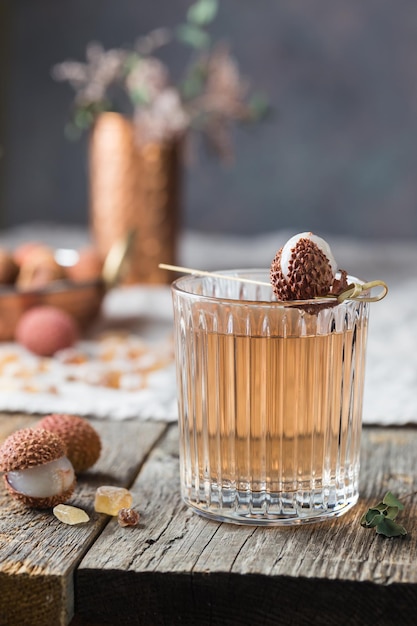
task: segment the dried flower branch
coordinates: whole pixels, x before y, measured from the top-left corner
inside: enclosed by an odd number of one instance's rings
[[[218,0],[198,0],[188,9],[186,22],[173,31],[161,27],[144,36],[137,39],[132,49],[116,49],[106,50],[98,43],[90,43],[87,48],[85,63],[67,61],[54,66],[52,74],[57,81],[67,81],[75,91],[72,133],[87,130],[93,123],[102,111],[121,110],[133,118],[138,142],[167,141],[182,135],[189,129],[202,133],[217,153],[224,157],[232,153],[231,128],[233,124],[258,119],[266,110],[260,103],[250,99],[249,83],[242,78],[237,64],[225,44],[212,44],[207,28],[215,17],[218,9]],[[192,56],[184,76],[178,85],[173,85],[168,67],[155,55],[160,48],[174,42],[176,38],[192,48]]]
[[[105,51],[99,43],[93,42],[87,45],[86,56],[87,63],[81,63],[73,61],[67,61],[54,66],[52,70],[52,74],[55,79],[59,81],[68,81],[76,92],[75,103],[81,106],[94,104],[102,102],[106,97],[106,93],[110,85],[118,80],[126,58],[126,52],[122,50],[111,50]]]

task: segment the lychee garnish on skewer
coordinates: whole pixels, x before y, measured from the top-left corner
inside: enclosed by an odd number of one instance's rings
[[[295,300],[306,300],[329,295],[337,295],[347,287],[346,273],[343,269],[337,277],[337,264],[329,246],[326,241],[310,232],[305,232],[294,236],[278,251],[271,265],[270,278],[273,290],[278,300],[284,301]]]

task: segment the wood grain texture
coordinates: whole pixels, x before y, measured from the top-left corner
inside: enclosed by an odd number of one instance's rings
[[[149,451],[167,427],[161,424],[130,422],[101,422],[94,422],[94,426],[101,435],[103,446],[101,457],[95,466],[79,478],[75,494],[68,503],[84,508],[90,516],[90,523],[74,526],[63,525],[48,511],[27,510],[7,495],[1,480],[0,498],[0,625],[5,626],[58,626],[67,624],[72,617],[74,604],[73,575],[75,568],[108,521],[108,516],[94,512],[94,495],[97,485],[110,484],[128,487],[132,483]],[[22,416],[0,416],[0,441],[15,429],[31,425],[36,420]]]
[[[359,518],[369,506],[379,501],[388,489],[400,496],[415,490],[415,452],[417,445],[417,429],[365,429],[362,450],[361,495],[360,504],[342,517],[328,522],[289,528],[246,527],[212,522],[193,514],[181,503],[179,491],[176,429],[171,428],[166,438],[153,451],[132,488],[143,518],[139,528],[122,529],[112,520],[80,563],[76,576],[76,624],[214,625],[238,626],[260,624],[323,625],[414,624],[417,604],[417,498],[406,498],[406,508],[399,519],[409,531],[407,538],[387,539],[360,527]]]

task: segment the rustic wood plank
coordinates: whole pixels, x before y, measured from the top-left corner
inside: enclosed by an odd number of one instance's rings
[[[240,527],[208,521],[187,510],[179,498],[177,434],[172,428],[163,442],[152,453],[132,488],[143,516],[139,528],[123,529],[111,521],[81,562],[76,575],[76,624],[125,624],[242,626],[248,624],[323,624],[415,624],[415,614],[411,609],[417,605],[417,498],[409,499],[401,520],[410,533],[403,539],[387,539],[360,527],[359,519],[368,506],[379,501],[389,488],[399,496],[416,489],[414,471],[417,430],[365,428],[362,449],[361,498],[359,505],[342,517],[328,522],[289,528]]]
[[[26,509],[11,499],[0,481],[0,624],[10,626],[56,626],[68,624],[73,614],[73,573],[78,563],[108,521],[108,516],[95,513],[93,508],[95,490],[98,485],[109,484],[129,487],[152,446],[160,437],[166,428],[163,424],[154,423],[94,421],[94,425],[100,434],[103,442],[102,454],[96,465],[79,479],[76,491],[70,503],[87,511],[90,516],[90,523],[76,526],[64,525],[55,518],[50,511],[37,511]],[[35,419],[16,416],[15,423],[12,416],[0,418],[0,434],[2,438],[14,430],[33,423]]]

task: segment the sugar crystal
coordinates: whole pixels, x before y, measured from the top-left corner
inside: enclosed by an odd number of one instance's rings
[[[108,515],[117,516],[120,509],[125,508],[131,508],[132,502],[132,494],[127,489],[114,486],[102,486],[97,488],[95,496],[95,511],[108,514]]]
[[[53,514],[62,522],[66,524],[71,525],[88,522],[90,518],[87,513],[83,510],[79,508],[72,506],[63,504],[59,504],[53,508]]]
[[[122,508],[118,513],[118,523],[121,527],[136,526],[139,524],[140,518],[140,514],[136,510],[127,508]]]

